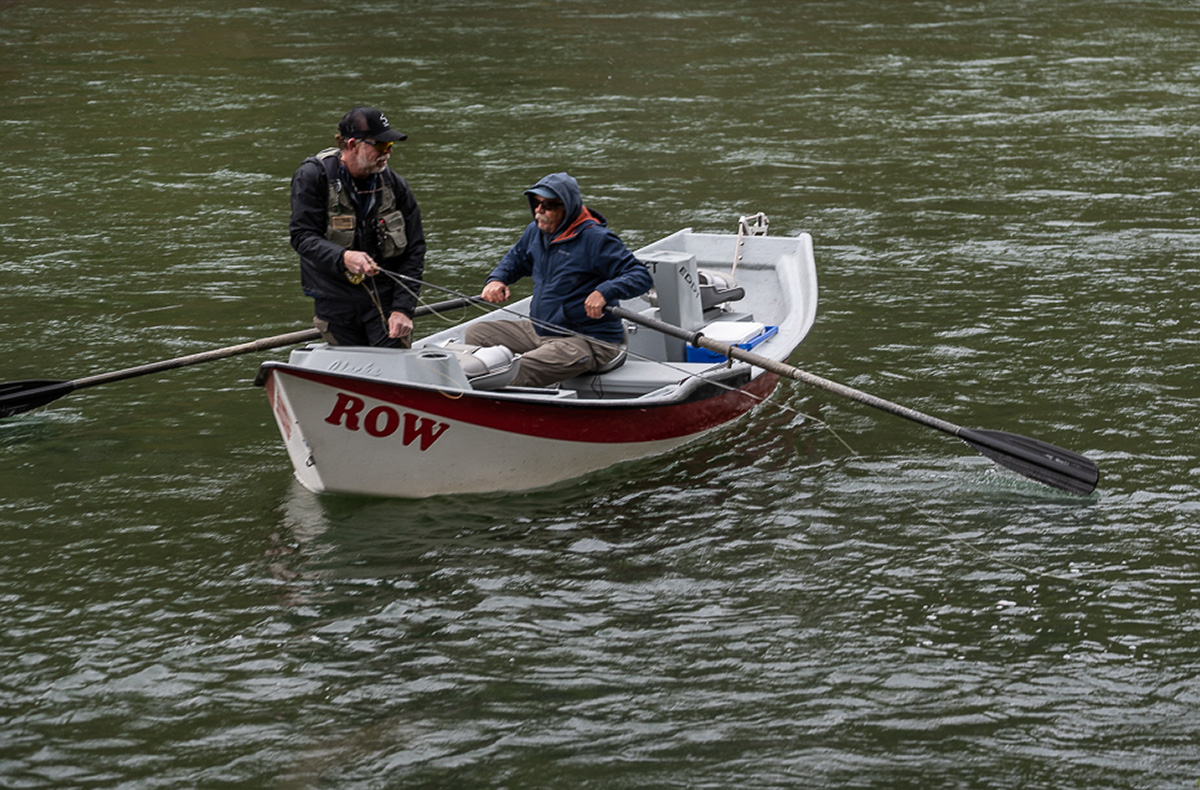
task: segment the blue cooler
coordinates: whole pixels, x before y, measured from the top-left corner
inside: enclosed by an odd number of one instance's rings
[[[776,334],[778,330],[778,326],[767,326],[759,322],[745,321],[717,321],[707,325],[700,331],[708,338],[733,345],[741,349],[749,351]],[[728,358],[711,350],[688,345],[686,349],[686,361],[716,363],[725,362]]]

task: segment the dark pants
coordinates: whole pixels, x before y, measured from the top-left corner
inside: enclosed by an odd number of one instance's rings
[[[338,302],[316,301],[314,305],[315,314],[313,323],[328,344],[346,346],[372,346],[398,348],[411,347],[411,336],[389,339],[386,320],[375,305],[361,307],[357,305]]]

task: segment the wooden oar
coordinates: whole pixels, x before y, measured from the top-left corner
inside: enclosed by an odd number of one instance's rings
[[[1082,495],[1090,494],[1098,484],[1099,472],[1097,464],[1083,455],[1034,439],[1001,431],[966,428],[804,371],[800,369],[656,319],[649,318],[621,307],[607,307],[608,312],[625,320],[686,341],[691,344],[819,388],[910,420],[956,437],[995,462],[1024,476],[1059,489]]]
[[[226,347],[73,380],[34,380],[0,383],[0,418],[16,415],[45,405],[74,391],[87,387],[250,353],[318,340],[321,334],[315,329],[307,329]],[[416,307],[415,317],[467,306],[479,297],[464,297]]]

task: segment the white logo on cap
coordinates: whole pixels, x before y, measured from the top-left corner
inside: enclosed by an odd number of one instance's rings
[[[380,120],[385,128],[391,128],[387,118],[380,112]]]

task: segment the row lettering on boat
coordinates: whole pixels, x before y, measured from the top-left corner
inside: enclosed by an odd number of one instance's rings
[[[367,410],[365,399],[340,391],[334,406],[324,421],[329,424],[342,427],[351,431],[364,431],[372,437],[381,438],[392,436],[399,431],[402,444],[407,447],[415,442],[421,452],[427,451],[451,425],[409,412],[402,412],[389,404],[379,404]]]

